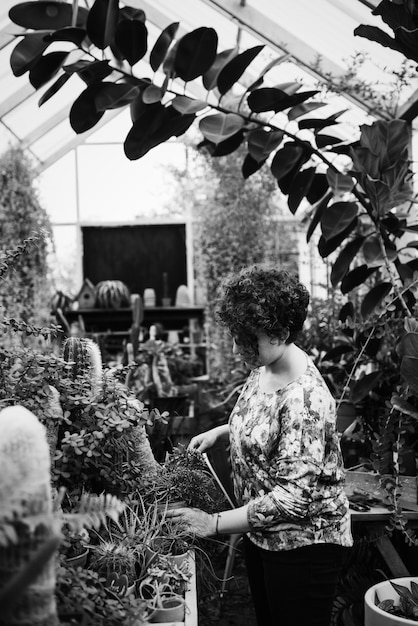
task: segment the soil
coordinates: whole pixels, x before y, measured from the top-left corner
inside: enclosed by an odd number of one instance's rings
[[[228,583],[225,595],[221,597],[222,580],[227,556],[227,545],[210,554],[212,566],[217,578],[204,566],[198,568],[199,574],[197,583],[199,626],[253,626],[257,626],[246,574],[246,570],[241,549],[237,547],[231,578]]]

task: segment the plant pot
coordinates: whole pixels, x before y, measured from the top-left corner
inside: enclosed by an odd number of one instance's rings
[[[185,609],[185,600],[183,597],[176,594],[167,594],[159,598],[159,602],[162,606],[154,605],[154,612],[150,615],[149,620],[150,623],[159,623],[180,622],[184,621]]]
[[[86,548],[85,551],[80,554],[73,557],[66,558],[65,561],[68,564],[74,567],[85,567],[87,563],[87,561],[89,550],[90,549]]]
[[[392,599],[398,604],[399,596],[388,580],[376,584],[369,588],[366,593],[364,598],[365,620],[365,626],[416,626],[417,621],[393,615],[377,607],[375,601],[377,596],[379,602]],[[405,577],[392,579],[394,583],[410,588],[411,581],[418,583],[418,577],[410,577]]]

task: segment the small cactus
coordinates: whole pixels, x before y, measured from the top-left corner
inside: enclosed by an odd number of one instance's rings
[[[40,549],[56,532],[52,510],[52,500],[50,480],[50,453],[45,428],[33,414],[22,406],[11,406],[0,411],[0,501],[3,505],[0,509],[0,526],[9,526],[14,532],[8,534],[10,541],[0,544],[0,593],[15,576],[21,576]],[[37,575],[30,583],[19,590],[19,594],[11,604],[10,612],[0,614],[0,626],[55,626],[59,623],[57,615],[55,597],[55,570],[54,555],[49,555],[39,568]]]

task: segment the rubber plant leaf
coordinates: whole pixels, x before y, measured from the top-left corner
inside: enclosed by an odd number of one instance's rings
[[[339,360],[341,356],[348,353],[353,351],[353,346],[346,343],[340,344],[332,348],[322,357],[321,361],[335,361]]]
[[[200,130],[206,138],[216,144],[221,142],[235,134],[244,127],[244,121],[242,117],[233,113],[219,113],[214,115],[209,115],[201,119],[199,125]]]
[[[109,82],[101,82],[102,88],[96,97],[95,102],[97,111],[102,111],[124,107],[132,102],[139,94],[139,87],[133,85],[121,83],[117,84]]]
[[[340,116],[348,110],[344,109],[324,119],[316,118],[300,120],[298,124],[300,130],[305,129],[309,129],[320,130],[329,126],[334,125],[338,123],[337,121]]]
[[[296,173],[291,184],[288,196],[288,205],[292,214],[295,214],[301,202],[306,195],[309,189],[315,175],[315,167],[310,167]]]
[[[162,101],[163,93],[162,88],[155,85],[150,85],[143,91],[142,98],[144,104],[151,104]]]
[[[385,265],[385,256],[382,250],[378,235],[373,235],[366,240],[363,246],[363,255],[365,261],[369,267],[379,267]],[[386,255],[389,261],[394,261],[398,255],[397,249],[395,244],[389,241],[388,240],[385,244]]]
[[[35,1],[19,3],[9,10],[9,17],[12,22],[27,29],[40,30],[56,30],[73,25],[73,6],[71,3],[49,0],[39,0]],[[88,15],[88,10],[83,7],[78,7],[76,25],[74,26],[85,27]]]
[[[357,267],[350,271],[342,280],[340,289],[343,294],[345,294],[362,284],[375,272],[377,268],[369,268],[364,264]]]
[[[142,157],[154,147],[164,142],[172,136],[179,136],[187,130],[193,122],[195,118],[195,114],[182,115],[171,106],[165,108],[160,102],[147,106],[144,113],[135,121],[125,140],[124,145],[125,155],[131,160],[135,160]]]
[[[53,42],[58,41],[62,41],[74,43],[76,46],[80,47],[87,34],[86,30],[82,28],[70,27],[66,27],[55,31],[45,36],[45,41]]]
[[[148,31],[145,23],[141,20],[123,19],[118,22],[115,33],[115,38],[114,42],[118,49],[123,59],[126,59],[130,66],[134,65],[145,56],[148,46]]]
[[[25,36],[14,48],[11,54],[10,63],[12,71],[15,76],[21,76],[32,68],[37,62],[50,44],[44,40],[44,33],[32,33]]]
[[[392,396],[390,402],[394,409],[415,419],[418,420],[418,412],[416,408],[408,402],[395,393]]]
[[[86,26],[88,35],[92,43],[98,48],[103,50],[111,44],[114,38],[119,16],[119,0],[95,0],[95,1],[89,12]]]
[[[214,28],[200,27],[182,37],[177,43],[177,47],[174,62],[174,70],[176,75],[186,82],[191,81],[207,72],[212,65],[216,57],[218,41],[218,36]]]
[[[329,185],[333,191],[334,194],[337,195],[349,192],[353,189],[355,182],[352,176],[347,174],[343,174],[330,167],[327,170],[326,175]]]
[[[86,88],[73,103],[71,108],[69,117],[71,126],[76,133],[80,134],[94,127],[102,117],[104,115],[104,111],[97,111],[96,106],[96,98],[102,87],[102,83],[93,83]]]
[[[256,172],[264,165],[265,161],[258,161],[253,158],[250,154],[247,154],[243,162],[242,168],[242,172],[244,179],[248,179],[250,176]]]
[[[62,73],[57,79],[42,95],[38,102],[38,106],[40,107],[58,92],[61,88],[70,78],[72,74]]]
[[[365,236],[359,236],[349,241],[339,254],[332,267],[330,278],[332,286],[336,287],[349,270],[351,263],[361,248],[365,239]]]
[[[375,388],[382,376],[382,372],[374,372],[365,375],[357,381],[355,381],[350,391],[349,398],[353,403],[357,403],[367,397],[370,391]]]
[[[310,91],[289,95],[285,92],[276,88],[263,87],[256,90],[249,94],[247,101],[248,105],[253,112],[258,113],[270,111],[279,112],[301,103],[317,94],[319,91]]]
[[[262,129],[255,129],[248,134],[248,150],[251,157],[257,161],[264,161],[269,156],[272,151],[276,150],[282,141],[284,136],[283,131],[269,131]]]
[[[319,102],[315,102],[307,103],[304,102],[295,106],[289,111],[288,116],[288,120],[295,120],[300,117],[326,105],[326,103]]]
[[[310,204],[314,204],[320,200],[329,189],[329,185],[325,174],[321,173],[316,173],[306,197]]]
[[[320,221],[322,214],[328,205],[332,197],[332,193],[333,192],[329,191],[324,194],[322,198],[318,200],[314,210],[313,216],[307,230],[306,240],[309,242]]]
[[[247,68],[264,47],[262,44],[248,49],[239,54],[229,61],[221,70],[217,78],[217,87],[221,96],[228,92],[241,77]]]
[[[323,237],[328,240],[336,236],[347,228],[357,216],[358,212],[358,206],[356,202],[335,202],[327,207],[327,209],[323,214],[321,220],[321,228]]]
[[[235,152],[244,140],[244,133],[240,131],[227,139],[215,145],[213,142],[208,142],[207,148],[212,157],[217,157],[224,156]]]
[[[85,60],[81,60],[73,64],[67,65],[63,67],[64,71],[70,74],[74,74],[75,73],[88,85],[100,82],[105,78],[111,74],[113,70],[110,66],[108,60],[91,62]]]
[[[217,54],[213,63],[209,69],[204,73],[203,78],[203,84],[205,88],[209,91],[216,87],[217,83],[217,79],[220,72],[230,60],[237,56],[238,52],[238,48],[235,47],[230,49],[225,50]]]
[[[271,165],[271,171],[274,177],[279,181],[297,165],[300,167],[311,157],[311,149],[310,144],[298,143],[289,140],[281,149],[277,151],[273,158]]]
[[[338,318],[341,322],[345,323],[346,322],[348,318],[354,319],[355,317],[355,313],[354,304],[350,301],[346,303],[345,303],[340,310]]]
[[[347,227],[346,229],[342,231],[337,235],[327,240],[322,234],[318,243],[318,250],[322,258],[326,258],[330,254],[336,250],[349,236],[356,228],[358,221],[357,216]]]
[[[186,96],[176,96],[171,102],[172,106],[178,111],[183,114],[190,113],[196,113],[203,110],[208,107],[207,103],[201,100],[194,99]]]
[[[392,288],[392,284],[389,282],[382,282],[372,287],[368,293],[364,297],[362,301],[360,310],[361,314],[364,319],[368,317],[382,302],[384,299],[390,292]]]
[[[323,134],[316,134],[315,137],[315,141],[318,148],[318,149],[322,149],[328,146],[332,146],[333,145],[342,143],[343,140],[334,136]]]
[[[402,338],[400,344],[400,349],[402,357],[401,366],[401,375],[414,393],[418,393],[418,332],[407,332]]]
[[[163,61],[164,60],[177,32],[179,26],[179,22],[174,22],[169,25],[163,30],[161,32],[150,52],[150,65],[153,71],[157,71]]]
[[[56,51],[42,56],[29,72],[29,81],[35,89],[40,88],[52,79],[56,75],[63,65],[69,53],[68,52]]]

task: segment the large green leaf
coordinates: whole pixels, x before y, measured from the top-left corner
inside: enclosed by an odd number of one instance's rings
[[[57,79],[42,95],[38,102],[38,106],[40,107],[59,91],[59,90],[70,78],[72,74],[62,73]]]
[[[97,111],[95,101],[102,87],[101,83],[94,83],[86,88],[74,102],[71,108],[69,117],[71,126],[76,133],[80,134],[94,127],[104,114],[104,111]]]
[[[93,5],[89,13],[87,21],[87,32],[90,39],[95,46],[103,50],[111,44],[114,38],[119,16],[119,0],[95,0]]]
[[[217,144],[234,135],[244,127],[244,121],[241,116],[231,113],[218,113],[218,114],[206,116],[200,120],[199,125],[200,130],[205,137],[210,141]]]
[[[45,36],[45,41],[51,42],[58,41],[62,41],[74,43],[76,46],[80,47],[87,34],[86,30],[82,28],[70,27],[64,27],[53,32]]]
[[[314,178],[306,196],[308,201],[312,204],[314,204],[322,198],[329,188],[329,185],[325,174],[321,173],[315,173]]]
[[[357,267],[350,271],[342,280],[340,289],[343,294],[345,294],[349,292],[353,289],[364,283],[376,270],[376,268],[369,268],[364,264]]]
[[[212,65],[216,57],[218,41],[218,37],[216,31],[212,28],[204,27],[200,27],[182,37],[178,42],[177,48],[174,60],[174,70],[177,76],[186,82],[191,81],[207,72]]]
[[[270,111],[279,112],[301,103],[310,98],[318,93],[318,91],[312,91],[297,93],[293,95],[289,95],[280,89],[266,87],[257,89],[249,94],[247,101],[248,105],[253,112],[258,113]]]
[[[124,107],[129,104],[139,95],[140,87],[123,83],[117,84],[109,82],[102,82],[102,88],[97,95],[95,102],[97,111],[102,111]]]
[[[347,227],[346,229],[342,231],[337,235],[327,240],[322,234],[318,243],[318,250],[321,256],[325,258],[330,254],[336,250],[349,236],[356,228],[358,223],[358,218],[356,217]]]
[[[209,69],[204,73],[203,78],[203,84],[205,88],[209,91],[216,87],[217,83],[217,79],[220,72],[226,65],[229,61],[233,59],[238,53],[238,49],[239,48],[235,47],[230,49],[225,50],[217,54],[213,63]]]
[[[300,120],[298,123],[300,130],[305,129],[313,129],[317,131],[327,127],[338,123],[337,121],[340,116],[348,110],[345,109],[323,119],[319,118],[311,118]]]
[[[330,278],[332,286],[335,288],[347,273],[351,263],[362,246],[364,241],[364,236],[358,236],[347,243],[338,256],[332,267]]]
[[[115,43],[123,59],[126,59],[131,66],[135,65],[138,61],[144,57],[147,51],[148,41],[148,31],[146,26],[142,20],[131,20],[125,19],[120,21],[117,25],[115,33]]]
[[[309,160],[311,153],[311,146],[307,143],[297,143],[289,140],[281,149],[276,152],[271,164],[271,171],[274,177],[279,181],[296,166],[300,167]]]
[[[150,65],[153,71],[157,71],[161,64],[164,60],[172,42],[177,32],[179,26],[179,22],[174,22],[167,26],[160,34],[151,51],[150,56]]]
[[[321,107],[326,106],[326,103],[319,102],[315,102],[307,103],[304,102],[295,106],[289,111],[288,116],[288,120],[294,120],[301,116],[309,113],[314,110],[316,110]]]
[[[105,78],[111,74],[113,70],[110,66],[108,60],[100,61],[95,61],[93,62],[81,59],[80,61],[63,67],[64,71],[70,74],[76,73],[87,85],[100,82]]]
[[[363,318],[367,318],[374,310],[378,306],[379,306],[384,299],[390,292],[392,288],[392,284],[389,282],[382,282],[372,287],[369,292],[365,296],[361,304],[361,314]]]
[[[326,174],[327,180],[335,195],[343,194],[344,193],[349,192],[353,189],[355,182],[352,176],[347,174],[343,174],[337,171],[330,167],[328,167]]]
[[[256,160],[249,154],[247,154],[244,160],[242,167],[242,172],[244,179],[247,179],[264,165],[265,161],[260,161]]]
[[[188,96],[176,96],[171,103],[174,108],[178,111],[183,114],[188,113],[196,113],[203,110],[208,107],[207,102],[187,97]]]
[[[219,157],[227,155],[235,152],[242,143],[244,139],[244,134],[242,130],[227,139],[217,144],[210,142],[206,139],[204,140],[204,144],[209,153],[213,157]]]
[[[333,192],[329,191],[322,196],[317,202],[314,208],[314,213],[310,223],[307,230],[306,240],[309,242],[319,223],[323,213],[328,205],[332,197],[332,193]]]
[[[418,332],[407,332],[402,338],[400,345],[402,357],[401,366],[401,375],[414,393],[418,393]]]
[[[381,247],[379,238],[376,234],[372,236],[368,237],[363,246],[363,254],[365,261],[369,267],[379,267],[385,265],[385,257]],[[394,261],[398,255],[396,245],[388,240],[385,244],[386,255],[389,261]]]
[[[315,133],[315,141],[318,148],[318,149],[322,149],[328,146],[332,146],[333,145],[342,143],[342,139],[337,137],[325,134],[321,134],[317,133],[316,135]]]
[[[244,51],[233,58],[225,65],[219,73],[217,79],[217,86],[220,94],[223,95],[232,88],[235,83],[236,83],[256,56],[260,53],[264,46],[260,45],[261,46],[256,46]]]
[[[350,399],[353,403],[357,403],[364,399],[369,393],[375,387],[382,377],[382,373],[378,371],[365,375],[354,383],[350,391]]]
[[[56,51],[57,52],[52,52],[41,57],[35,65],[29,70],[29,80],[33,87],[37,89],[44,85],[56,75],[63,65],[69,53],[68,52]]]
[[[72,22],[73,16],[73,5],[70,3],[51,0],[37,0],[35,1],[19,3],[10,9],[9,13],[9,17],[12,22],[27,29],[40,30],[55,30],[74,25]],[[88,11],[86,8],[78,6],[77,20],[75,26],[84,27],[87,21]]]
[[[323,237],[328,240],[336,236],[347,228],[357,216],[358,212],[358,206],[356,202],[335,202],[327,207],[327,209],[323,214],[321,220],[321,228]]]
[[[33,33],[23,37],[23,39],[16,45],[11,54],[10,63],[12,71],[15,76],[21,76],[32,68],[42,56],[43,52],[47,49],[50,44],[50,42],[44,40],[44,33]]]
[[[171,106],[165,107],[160,103],[156,103],[148,106],[140,117],[136,119],[124,142],[124,150],[127,157],[131,160],[135,160],[142,157],[154,147],[164,142],[173,136],[180,136],[188,129],[195,119],[195,114],[182,115]]]
[[[248,134],[248,150],[251,157],[257,161],[264,161],[270,154],[273,151],[279,146],[283,139],[284,135],[284,131],[269,131],[262,129],[255,129]]]
[[[288,197],[288,205],[290,210],[294,215],[302,200],[306,195],[312,183],[315,173],[315,167],[310,167],[298,172],[294,177],[290,186]]]

